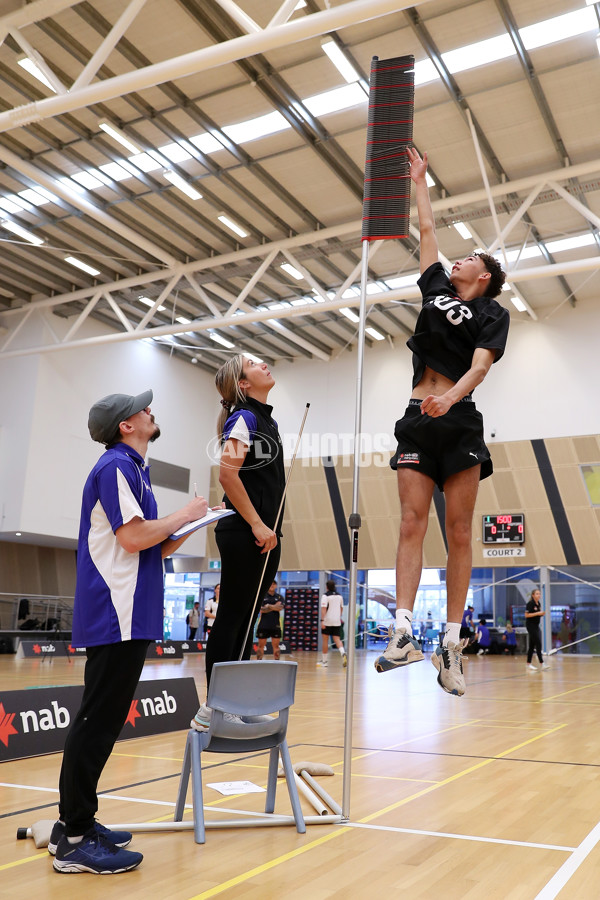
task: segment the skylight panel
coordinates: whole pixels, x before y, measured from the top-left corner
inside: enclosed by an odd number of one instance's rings
[[[201,152],[206,154],[214,152],[224,149],[223,145],[211,134],[207,133],[203,133],[190,138],[189,137],[190,142],[196,146]]]
[[[513,42],[507,33],[493,38],[485,40],[451,51],[442,54],[442,58],[448,69],[453,74],[516,55],[516,51]]]
[[[344,110],[367,102],[368,98],[358,83],[352,83],[315,95],[304,100],[303,104],[313,116],[322,116],[330,113]]]
[[[129,157],[129,162],[144,172],[147,173],[163,167],[161,163],[160,163],[147,153],[141,153]]]
[[[593,233],[588,233],[545,243],[547,250],[551,253],[559,252],[581,248],[586,246],[597,245]]]
[[[50,198],[43,195],[32,189],[26,189],[18,193],[20,194],[18,195],[32,205],[39,206],[44,205],[50,202]]]
[[[513,262],[518,259],[519,261],[534,258],[542,255],[540,249],[536,246],[530,246],[520,250],[519,249],[513,250],[507,250],[506,258],[508,262]]]
[[[39,237],[16,223],[9,221],[3,221],[1,224],[3,228],[20,237],[32,244],[36,245],[40,245],[44,243],[44,239]]]
[[[593,7],[584,7],[584,8],[522,28],[519,32],[525,48],[530,50],[591,31],[598,32],[598,23]]]
[[[2,197],[4,198],[0,198],[0,208],[1,208],[10,213],[19,213],[23,211],[23,205],[7,197]],[[17,201],[20,198],[16,197]]]
[[[112,162],[101,166],[98,168],[113,181],[121,181],[133,177],[132,174],[117,163]]]
[[[414,66],[415,86],[418,86],[435,80],[440,77],[438,72],[433,62],[429,58],[416,62]]]
[[[179,144],[176,142],[172,142],[158,148],[159,152],[162,154],[172,162],[175,163],[183,162],[192,158],[190,154]]]
[[[385,284],[391,289],[408,287],[416,285],[420,274],[414,273],[385,280]]]
[[[242,143],[247,142],[276,133],[291,127],[281,113],[275,111],[247,121],[224,127],[223,131],[230,139],[236,143]]]
[[[82,186],[88,189],[95,189],[102,186],[103,182],[91,171],[81,171],[73,174],[69,177]]]

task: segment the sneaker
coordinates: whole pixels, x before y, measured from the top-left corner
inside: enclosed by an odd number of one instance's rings
[[[438,646],[431,657],[432,664],[438,669],[437,681],[444,691],[454,695],[461,696],[465,693],[466,688],[462,665],[463,656],[462,651],[466,644],[466,639],[457,643],[449,642],[447,646]]]
[[[374,664],[377,671],[382,672],[398,667],[423,660],[424,656],[420,648],[418,641],[409,634],[406,628],[393,629],[391,625],[388,634],[389,640],[387,648],[381,656],[377,658]]]
[[[526,671],[531,672],[537,672],[538,670],[536,666],[531,663],[530,663],[526,665]]]
[[[125,831],[114,831],[110,830],[95,820],[94,825],[95,832],[104,836],[116,846],[122,848],[128,846],[132,839],[132,833]],[[60,821],[56,821],[53,826],[48,846],[48,850],[51,855],[56,855],[57,846],[61,838],[66,835],[66,829],[64,824]]]
[[[548,663],[544,661],[541,665],[541,668],[544,669],[550,669],[551,667]]]
[[[343,653],[343,667],[346,668],[347,666],[347,654],[345,653]]]
[[[484,655],[484,651],[485,650],[481,649],[479,650],[477,655],[479,656]]]
[[[324,667],[328,667],[328,661],[319,661],[318,663],[317,661],[316,667],[320,667],[322,668]]]
[[[141,853],[119,848],[104,835],[98,833],[95,829],[87,832],[78,844],[70,844],[65,834],[59,839],[57,846],[53,866],[56,871],[62,873],[74,873],[89,872],[97,874],[114,874],[131,870],[137,867],[144,857]]]
[[[206,704],[202,704],[194,717],[190,722],[190,728],[200,732],[207,732],[210,726],[212,710]],[[224,716],[225,721],[235,725],[242,725],[246,724],[240,715],[225,713]]]

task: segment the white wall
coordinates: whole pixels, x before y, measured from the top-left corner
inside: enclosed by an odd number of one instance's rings
[[[199,495],[208,492],[211,465],[204,448],[213,434],[217,410],[213,378],[205,372],[170,356],[151,343],[142,341],[93,346],[0,361],[0,376],[3,385],[11,384],[10,392],[1,391],[0,407],[2,470],[0,502],[6,511],[2,530],[70,538],[77,538],[82,488],[89,471],[103,451],[102,445],[91,441],[87,427],[89,407],[104,395],[117,392],[137,394],[151,387],[154,393],[153,411],[163,433],[158,441],[149,447],[149,456],[190,469],[191,487],[197,482]],[[155,488],[160,514],[164,515],[184,505],[189,497],[178,491]],[[202,556],[204,548],[204,533],[200,532],[185,543],[185,552]]]

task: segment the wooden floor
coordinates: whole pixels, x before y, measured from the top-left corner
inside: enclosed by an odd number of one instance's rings
[[[284,898],[290,900],[409,898],[413,900],[473,898],[488,900],[598,900],[600,890],[600,660],[556,656],[549,671],[526,674],[524,658],[471,657],[466,666],[468,690],[464,698],[449,697],[437,686],[430,660],[379,676],[373,669],[374,650],[357,652],[354,706],[351,818],[345,825],[310,825],[302,836],[292,827],[208,830],[206,845],[195,845],[192,833],[135,835],[131,847],[146,854],[142,865],[133,872],[109,877],[55,874],[48,852],[36,850],[32,840],[16,842],[16,828],[54,817],[60,755],[3,763],[0,772],[0,896],[14,898],[150,898],[176,900]],[[118,743],[102,778],[99,818],[104,823],[161,821],[172,817],[186,732]],[[338,653],[331,653],[329,669],[316,669],[316,653],[298,653],[299,679],[288,734],[292,759],[329,763],[337,775],[319,779],[330,794],[341,803],[345,675]],[[84,660],[41,662],[0,655],[0,685],[7,690],[37,685],[81,683]],[[210,755],[204,781],[250,780],[265,786],[266,756],[238,760],[234,757]],[[198,656],[179,662],[151,662],[144,671],[145,679],[194,675],[203,699],[204,659]],[[209,805],[259,809],[263,794],[228,799],[207,788],[204,801]],[[290,805],[282,783],[276,809],[288,813]]]

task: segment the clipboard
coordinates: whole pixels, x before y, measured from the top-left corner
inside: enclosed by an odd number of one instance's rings
[[[227,516],[233,515],[235,510],[219,508],[215,510],[211,510],[203,517],[197,520],[187,523],[178,529],[177,531],[170,535],[170,540],[177,540],[194,532]]]

